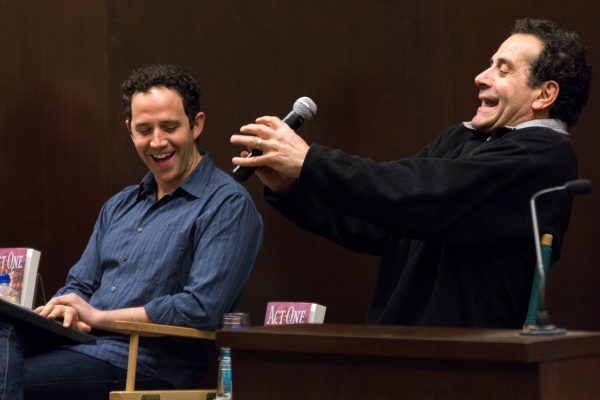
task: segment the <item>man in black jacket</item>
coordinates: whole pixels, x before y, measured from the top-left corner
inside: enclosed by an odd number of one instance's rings
[[[577,159],[569,139],[569,127],[575,124],[588,98],[591,70],[584,47],[575,33],[566,31],[548,21],[525,19],[517,21],[511,35],[492,57],[490,67],[476,77],[481,104],[472,120],[449,128],[413,157],[385,163],[379,163],[314,144],[310,146],[276,117],[263,117],[241,129],[242,133],[256,136],[233,135],[230,142],[253,148],[260,147],[264,153],[260,157],[232,159],[235,165],[258,167],[257,174],[265,185],[265,198],[281,213],[301,228],[325,237],[351,250],[382,256],[368,319],[369,323],[414,325],[519,328],[525,320],[535,264],[535,255],[528,201],[535,192],[544,188],[561,185],[577,177]],[[558,259],[573,199],[565,193],[558,193],[538,201],[541,231],[554,235],[553,256]]]

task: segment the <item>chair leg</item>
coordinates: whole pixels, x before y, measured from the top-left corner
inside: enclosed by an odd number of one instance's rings
[[[133,392],[135,388],[135,380],[137,364],[137,360],[139,340],[139,332],[131,332],[130,337],[130,347],[129,352],[127,373],[126,382],[126,391]]]

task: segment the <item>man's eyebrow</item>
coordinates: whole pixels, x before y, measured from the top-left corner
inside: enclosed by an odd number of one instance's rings
[[[137,123],[135,126],[136,129],[142,128],[147,126],[151,126],[151,124],[146,122],[139,122],[141,123]]]
[[[506,65],[510,70],[514,70],[515,68],[514,63],[509,59],[503,58],[499,58],[498,60],[498,64],[501,65]]]
[[[177,120],[164,120],[159,123],[164,124],[172,124],[181,125],[181,121]]]
[[[178,126],[182,124],[181,121],[168,119],[169,120],[164,120],[160,121],[161,126],[162,125],[178,125]],[[152,126],[152,123],[148,122],[140,122],[135,125],[135,129],[142,128],[149,126]]]

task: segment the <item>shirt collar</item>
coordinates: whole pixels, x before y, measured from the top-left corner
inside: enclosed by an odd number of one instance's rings
[[[194,196],[199,198],[204,188],[209,181],[215,168],[215,167],[207,151],[200,151],[202,159],[195,169],[191,172],[177,189],[172,193],[174,194],[182,190]],[[156,197],[157,187],[155,178],[152,172],[148,172],[139,185],[139,189],[138,196],[154,194]]]
[[[536,119],[524,122],[515,126],[506,126],[499,129],[506,129],[510,131],[517,130],[525,128],[534,127],[544,127],[552,129],[558,132],[567,136],[571,135],[568,131],[568,126],[566,122],[560,119],[549,119]],[[468,122],[463,122],[463,126],[470,130],[477,131],[472,125],[471,121],[466,121]]]

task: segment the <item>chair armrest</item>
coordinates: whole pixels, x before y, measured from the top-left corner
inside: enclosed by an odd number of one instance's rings
[[[132,332],[151,334],[166,335],[193,338],[212,340],[216,340],[216,332],[212,331],[207,331],[191,328],[167,325],[163,325],[150,323],[133,322],[123,321],[115,321],[115,328],[125,334]]]
[[[130,342],[126,383],[126,392],[134,392],[135,378],[137,363],[137,359],[139,340],[140,334],[149,335],[166,335],[193,338],[212,340],[216,340],[216,332],[212,331],[205,331],[192,328],[148,323],[121,321],[115,321],[115,329],[121,333],[130,335]]]

